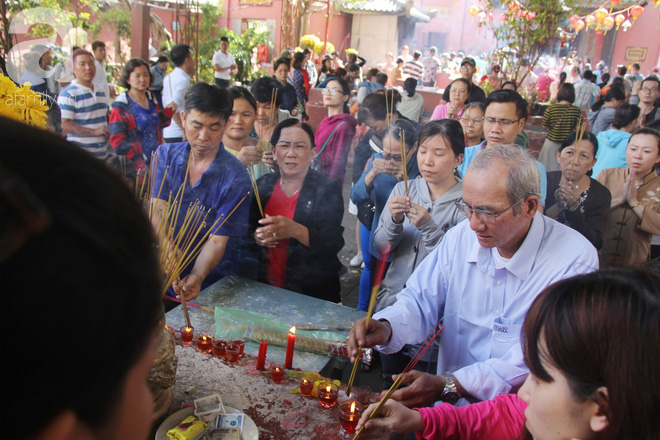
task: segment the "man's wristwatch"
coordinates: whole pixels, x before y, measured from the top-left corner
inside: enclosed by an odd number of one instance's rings
[[[441,401],[449,403],[453,405],[459,400],[461,396],[457,389],[454,379],[453,375],[449,372],[443,373],[443,377],[445,381],[445,386],[441,395]]]

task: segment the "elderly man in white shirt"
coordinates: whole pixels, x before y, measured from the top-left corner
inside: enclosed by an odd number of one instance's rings
[[[171,58],[175,66],[174,70],[167,75],[163,81],[163,102],[166,106],[173,102],[179,110],[184,108],[184,97],[191,84],[191,79],[190,75],[193,71],[194,65],[190,46],[185,44],[177,44],[172,49],[171,54]],[[180,112],[176,112],[172,118],[172,123],[163,129],[163,133],[164,143],[171,143],[180,142],[185,139],[184,133],[182,129],[182,124]]]
[[[216,86],[217,85],[224,88],[228,88],[231,84],[231,76],[237,68],[237,66],[233,55],[228,52],[229,42],[227,36],[222,36],[220,43],[220,50],[216,51],[213,56],[212,61],[214,67],[215,73],[214,72]]]
[[[538,167],[533,159],[518,146],[494,146],[479,153],[471,163],[464,180],[462,205],[468,218],[447,232],[441,244],[422,262],[409,279],[393,305],[375,314],[365,333],[364,318],[358,321],[350,332],[348,344],[353,358],[357,355],[357,347],[375,347],[383,353],[396,353],[406,344],[420,344],[439,321],[443,320],[445,327],[441,335],[436,375],[415,371],[409,372],[403,382],[409,386],[394,393],[392,397],[409,407],[431,405],[438,400],[461,404],[493,398],[497,395],[511,392],[521,385],[528,373],[520,346],[520,330],[526,313],[534,298],[547,286],[561,279],[599,269],[596,249],[580,233],[538,213],[540,184]]]

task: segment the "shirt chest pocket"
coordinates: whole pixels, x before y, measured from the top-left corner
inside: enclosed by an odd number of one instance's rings
[[[511,347],[519,343],[522,325],[516,324],[503,324],[500,318],[496,318],[492,324],[491,349],[491,358],[502,358]]]

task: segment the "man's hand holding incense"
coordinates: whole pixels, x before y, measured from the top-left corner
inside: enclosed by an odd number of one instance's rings
[[[199,296],[203,279],[199,275],[191,273],[179,281],[174,281],[172,285],[173,289],[177,296],[177,299],[180,299],[182,293],[183,293],[185,300],[188,301],[195,299]]]
[[[440,399],[445,386],[445,382],[443,376],[437,376],[415,370],[408,372],[402,382],[402,386],[409,385],[404,388],[400,388],[391,395],[391,398],[399,402],[406,407],[420,407],[431,406]],[[395,381],[397,376],[392,376]]]
[[[389,399],[381,408],[376,416],[372,420],[367,421],[369,417],[378,404],[376,403],[371,405],[365,410],[360,419],[357,426],[358,431],[364,425],[366,431],[377,428],[382,428],[388,431],[396,433],[418,432],[423,431],[424,427],[420,413],[417,411],[407,408],[400,403]]]
[[[277,165],[274,159],[274,156],[272,151],[265,151],[262,156],[261,160],[268,168],[272,170],[276,170],[277,169]]]
[[[354,362],[358,354],[358,347],[369,348],[378,345],[384,344],[390,339],[391,333],[391,328],[389,323],[376,320],[370,318],[368,330],[365,333],[365,317],[357,321],[349,333],[348,342],[347,341],[351,362]]]

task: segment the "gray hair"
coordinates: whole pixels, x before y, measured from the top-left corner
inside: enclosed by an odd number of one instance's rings
[[[531,195],[535,195],[540,197],[540,177],[538,165],[535,160],[525,151],[520,147],[516,145],[500,145],[487,148],[478,153],[468,167],[468,172],[475,172],[478,170],[486,169],[493,165],[496,161],[502,163],[508,168],[507,185],[507,196],[511,204],[515,203]],[[520,212],[520,205],[513,208],[516,215]]]

